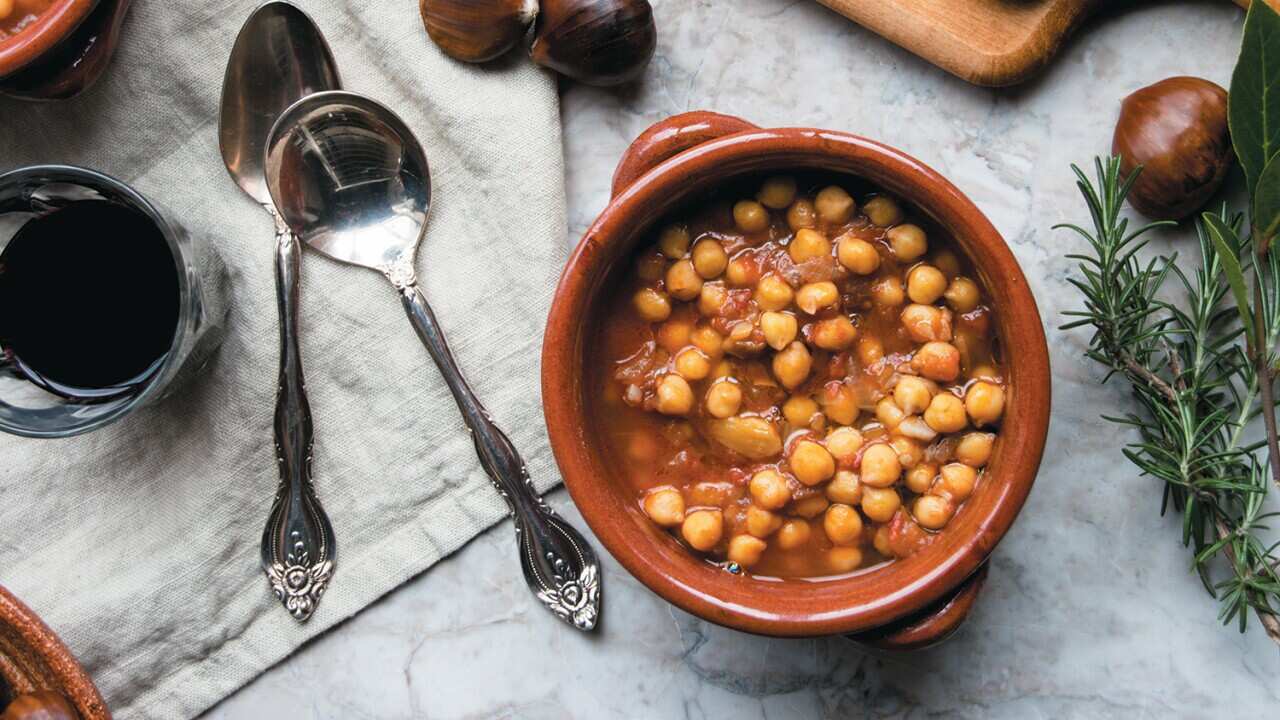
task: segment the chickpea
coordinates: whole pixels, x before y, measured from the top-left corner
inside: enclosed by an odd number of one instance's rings
[[[707,356],[695,347],[689,346],[677,353],[674,359],[674,370],[683,378],[690,381],[702,380],[708,376],[711,370],[711,361]]]
[[[637,292],[633,298],[633,304],[640,317],[648,322],[661,322],[670,317],[672,308],[669,298],[666,294],[652,288],[643,288]]]
[[[854,273],[860,275],[868,275],[875,272],[881,264],[881,258],[874,245],[862,239],[852,235],[844,235],[837,242],[837,257],[842,266]]]
[[[899,463],[901,467],[908,470],[917,466],[924,458],[924,445],[910,438],[899,436],[893,438],[889,444],[898,455]]]
[[[927,252],[928,244],[924,231],[918,226],[911,224],[903,224],[890,229],[886,234],[894,255],[900,262],[907,263],[916,261]]]
[[[945,526],[951,518],[953,510],[950,502],[945,498],[934,495],[921,495],[915,502],[912,508],[912,514],[919,525],[928,530],[939,530]]]
[[[887,227],[897,225],[902,222],[903,214],[901,209],[897,202],[888,196],[881,195],[868,200],[862,209],[873,224],[882,227]]]
[[[862,500],[860,505],[864,514],[871,520],[877,522],[889,522],[901,505],[901,498],[897,491],[891,487],[881,488],[864,486]]]
[[[788,463],[794,476],[805,485],[812,486],[831,478],[835,472],[835,461],[826,448],[816,442],[809,440],[801,440],[795,444],[789,458]]]
[[[933,266],[925,264],[915,266],[907,275],[907,290],[908,296],[914,303],[927,304],[932,304],[942,297],[948,286],[946,278],[940,270]]]
[[[827,565],[834,573],[845,573],[854,571],[861,566],[863,558],[862,551],[856,547],[839,546],[831,548],[827,553]]]
[[[924,494],[929,490],[938,474],[938,467],[931,463],[920,463],[906,473],[905,482],[907,489],[916,494]]]
[[[772,367],[774,375],[782,385],[788,389],[793,389],[803,383],[809,376],[812,365],[812,359],[808,350],[804,344],[798,341],[793,341],[787,348],[775,354],[772,361]]]
[[[795,293],[795,302],[798,307],[805,312],[812,315],[825,308],[834,306],[839,300],[839,292],[834,283],[829,281],[822,281],[804,285]]]
[[[862,500],[862,486],[857,475],[849,470],[838,471],[826,488],[826,496],[832,502],[851,506],[856,505]]]
[[[658,345],[670,353],[674,353],[690,343],[693,327],[691,323],[684,320],[670,319],[659,326],[656,332],[656,338]]]
[[[924,414],[924,420],[932,429],[940,433],[954,433],[964,429],[967,424],[967,420],[964,403],[957,397],[947,392],[941,392],[933,398]]]
[[[980,292],[977,285],[971,280],[961,276],[953,279],[948,286],[944,294],[948,306],[958,313],[968,313],[976,308],[980,299]]]
[[[971,495],[976,485],[978,474],[974,468],[960,463],[950,463],[942,467],[940,479],[936,491],[948,496],[957,502],[963,502]]]
[[[680,300],[689,301],[697,297],[702,289],[703,281],[694,268],[691,261],[686,258],[673,263],[668,269],[665,278],[666,290],[674,297]]]
[[[828,434],[824,441],[826,448],[836,460],[842,463],[851,464],[855,459],[864,442],[862,435],[858,430],[850,427],[841,427],[833,430]]]
[[[805,520],[797,519],[785,520],[776,533],[774,540],[778,547],[784,550],[789,550],[797,548],[807,543],[811,534],[810,525]]]
[[[829,256],[831,248],[829,240],[821,233],[815,230],[807,228],[802,228],[796,232],[794,237],[788,246],[788,253],[794,263],[799,264],[812,259]]]
[[[976,468],[980,468],[986,465],[990,457],[995,439],[995,435],[989,433],[971,432],[964,436],[954,450],[954,458],[963,464]]]
[[[723,339],[719,333],[709,326],[702,326],[694,330],[689,338],[692,344],[710,358],[717,359],[722,356],[723,350],[722,349]]]
[[[717,418],[726,418],[737,414],[742,400],[742,392],[737,382],[731,379],[726,378],[714,382],[708,390],[705,403],[708,413]]]
[[[719,542],[723,534],[723,516],[721,510],[697,510],[687,515],[682,523],[681,532],[686,542],[695,549],[704,552],[711,551]]]
[[[896,307],[902,305],[906,298],[902,282],[896,277],[884,277],[875,283],[871,289],[871,296],[876,304],[887,307]]]
[[[812,228],[816,226],[816,210],[812,202],[806,199],[798,199],[789,208],[786,215],[788,224],[793,231],[797,231],[803,228]]]
[[[761,538],[767,537],[778,529],[782,524],[782,518],[776,514],[752,504],[746,511],[746,528],[751,535]]]
[[[857,351],[859,362],[864,366],[870,366],[884,359],[884,348],[882,342],[877,338],[873,336],[862,337],[858,342]]]
[[[748,490],[755,504],[766,510],[778,510],[791,501],[791,491],[787,482],[780,473],[771,469],[765,469],[755,473],[749,483]]]
[[[915,376],[906,375],[899,378],[893,392],[894,401],[904,414],[913,415],[923,412],[929,405],[932,393],[932,389],[927,381]]]
[[[719,314],[728,297],[728,293],[722,283],[716,282],[707,282],[702,287],[698,299],[698,312],[707,317],[714,317]]]
[[[992,365],[988,363],[982,363],[973,367],[969,374],[970,379],[986,380],[995,383],[999,383],[1002,379],[998,370]]]
[[[947,341],[952,340],[952,330],[950,313],[932,305],[916,304],[906,306],[900,315],[900,319],[910,338],[916,342]]]
[[[855,509],[843,504],[833,504],[827,510],[824,516],[824,529],[831,542],[836,545],[858,545],[861,536],[863,523],[861,517]]]
[[[892,396],[886,396],[879,401],[876,406],[876,419],[886,428],[890,430],[894,429],[906,418],[906,414],[896,403]]]
[[[771,311],[763,313],[760,319],[761,328],[767,344],[775,350],[780,351],[796,339],[798,332],[798,323],[796,317],[789,313]]]
[[[741,258],[730,260],[725,271],[725,280],[730,287],[745,287],[755,284],[759,278],[758,268],[753,263]]]
[[[758,563],[763,553],[767,547],[767,543],[763,540],[748,534],[734,536],[730,541],[727,552],[727,559],[744,568],[748,568]]]
[[[10,17],[13,13],[15,9],[15,4],[14,0],[0,0],[0,20],[4,20]]]
[[[682,416],[689,413],[693,405],[693,393],[687,381],[678,374],[666,374],[657,385],[657,408],[660,413],[667,415]]]
[[[645,497],[643,503],[643,509],[652,521],[663,527],[673,527],[681,524],[685,519],[685,502],[679,490],[669,486],[652,490]]]
[[[924,377],[941,382],[952,382],[959,376],[960,366],[960,358],[959,351],[952,345],[948,343],[935,341],[924,344],[915,354],[912,360],[912,367]]]
[[[692,253],[692,263],[697,273],[705,279],[713,279],[720,276],[725,270],[728,264],[728,257],[721,243],[711,238],[706,238],[699,241],[694,245]]]
[[[873,537],[873,545],[878,553],[887,558],[893,558],[895,555],[892,550],[890,539],[889,525],[881,525],[877,527]]]
[[[749,233],[754,233],[762,231],[768,227],[769,219],[767,210],[758,202],[751,200],[743,200],[736,203],[733,208],[733,215],[735,223],[740,230]]]
[[[887,444],[882,443],[868,447],[863,454],[860,466],[860,482],[872,488],[887,488],[897,482],[902,473],[902,467],[898,454],[893,447]],[[866,497],[864,491],[864,503]]]
[[[821,401],[824,413],[832,422],[842,425],[852,425],[857,418],[859,410],[857,398],[852,388],[839,381],[831,381],[824,386]]]
[[[761,310],[768,311],[782,311],[790,305],[794,296],[794,292],[789,284],[779,276],[770,273],[759,280],[756,287],[754,297]]]
[[[961,265],[959,259],[954,252],[947,249],[942,249],[935,253],[932,260],[932,264],[940,270],[948,278],[954,278],[960,274],[961,270]]]
[[[680,225],[671,225],[662,231],[659,238],[658,247],[661,253],[671,260],[680,260],[688,252],[691,240],[687,227]]]
[[[856,208],[854,200],[843,188],[836,186],[829,186],[819,191],[815,199],[815,207],[818,217],[828,223],[837,225],[848,222]]]
[[[797,428],[809,427],[814,418],[819,412],[818,404],[808,396],[793,395],[783,404],[782,412],[788,423]]]
[[[791,510],[794,515],[808,519],[815,518],[826,510],[830,503],[823,495],[813,495],[797,501],[793,503]]]
[[[811,338],[813,344],[822,349],[832,351],[844,350],[852,344],[856,337],[858,331],[848,317],[839,316],[820,321],[813,326]]]
[[[972,384],[967,391],[964,404],[969,416],[977,427],[993,423],[1000,419],[1003,412],[1005,401],[1005,393],[1001,386],[985,381],[979,381]]]
[[[797,187],[795,178],[790,176],[774,176],[766,179],[757,195],[757,200],[762,204],[772,209],[781,209],[790,205],[795,199]]]
[[[645,254],[638,258],[635,265],[636,274],[643,282],[650,283],[656,283],[664,276],[666,268],[666,261],[663,255],[657,252]]]

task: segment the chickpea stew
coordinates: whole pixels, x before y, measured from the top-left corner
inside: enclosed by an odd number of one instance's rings
[[[0,42],[21,32],[33,23],[54,4],[54,0],[0,0]]]
[[[743,182],[659,227],[620,278],[595,333],[598,362],[591,365],[589,412],[603,439],[606,461],[619,469],[644,514],[689,548],[731,571],[790,578],[838,575],[910,555],[934,540],[979,485],[997,438],[1006,392],[992,314],[972,267],[928,221],[895,199],[847,176],[796,174]]]

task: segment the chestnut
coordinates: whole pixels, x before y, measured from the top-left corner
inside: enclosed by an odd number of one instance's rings
[[[33,693],[18,695],[0,715],[0,720],[78,720],[79,715],[69,702],[60,694],[49,691],[41,691]]]
[[[656,29],[649,0],[542,0],[536,20],[529,52],[534,62],[590,85],[607,86],[621,84],[637,78],[641,74],[656,50]]]
[[[496,58],[511,49],[524,37],[538,10],[537,0],[420,0],[420,11],[429,36],[449,56],[465,62],[483,62]]]
[[[1128,176],[1139,164],[1144,168],[1127,197],[1134,208],[1153,219],[1174,220],[1186,217],[1204,205],[1222,184],[1232,163],[1233,155],[1228,125],[1227,92],[1215,83],[1196,77],[1180,76],[1166,79],[1136,91],[1124,99],[1113,139],[1112,153],[1121,157],[1122,172]]]

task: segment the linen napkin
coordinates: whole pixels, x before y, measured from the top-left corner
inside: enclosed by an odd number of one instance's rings
[[[404,315],[394,291],[381,275],[305,252],[302,276],[302,352],[316,426],[315,481],[339,540],[335,575],[311,622],[299,626],[275,600],[259,567],[258,543],[278,480],[270,430],[277,369],[277,320],[272,273],[273,223],[227,176],[217,146],[217,114],[224,67],[238,29],[255,4],[252,0],[193,2],[137,0],[126,21],[120,50],[102,83],[75,101],[43,105],[0,100],[0,170],[47,161],[80,164],[115,175],[170,211],[194,235],[215,244],[230,273],[228,337],[201,378],[169,399],[89,435],[51,442],[0,436],[0,581],[28,603],[58,632],[90,672],[117,718],[180,718],[197,714],[297,648],[434,563],[504,516],[506,508],[486,480],[450,395]],[[346,88],[380,99],[401,115],[424,143],[434,179],[433,209],[416,270],[475,390],[521,451],[540,490],[558,483],[542,420],[538,376],[542,329],[564,251],[565,213],[558,105],[554,79],[519,56],[480,68],[451,61],[429,43],[414,1],[297,0],[316,20],[332,44]],[[477,575],[518,572],[514,548],[510,567],[475,568]]]

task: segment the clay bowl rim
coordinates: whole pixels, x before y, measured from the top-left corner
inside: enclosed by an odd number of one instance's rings
[[[854,632],[875,628],[919,610],[957,586],[980,566],[1011,526],[1032,488],[1047,437],[1051,394],[1047,344],[1035,300],[1013,254],[985,215],[949,181],[923,163],[889,146],[849,133],[803,128],[747,130],[703,143],[658,164],[613,198],[573,252],[563,272],[549,314],[542,359],[542,394],[550,441],[572,499],[599,540],[632,575],[669,602],[708,621],[754,633],[781,636],[812,636]],[[997,334],[1006,353],[1008,400],[1000,437],[983,483],[939,539],[914,556],[838,578],[818,580],[765,580],[732,575],[698,558],[644,518],[636,502],[611,481],[584,403],[584,357],[588,339],[594,334],[596,301],[620,258],[630,257],[646,230],[700,189],[733,177],[788,169],[833,170],[866,179],[912,204],[950,232],[952,239],[974,264],[995,309]]]
[[[21,32],[0,42],[0,77],[6,77],[26,67],[54,48],[73,32],[101,0],[56,0],[55,4],[39,16],[37,20]]]
[[[110,714],[99,691],[77,660],[55,632],[32,610],[0,584],[0,624],[6,628],[6,633],[15,637],[49,669],[49,674],[56,682],[56,687],[42,688],[62,693],[74,707],[83,720],[109,720]]]

